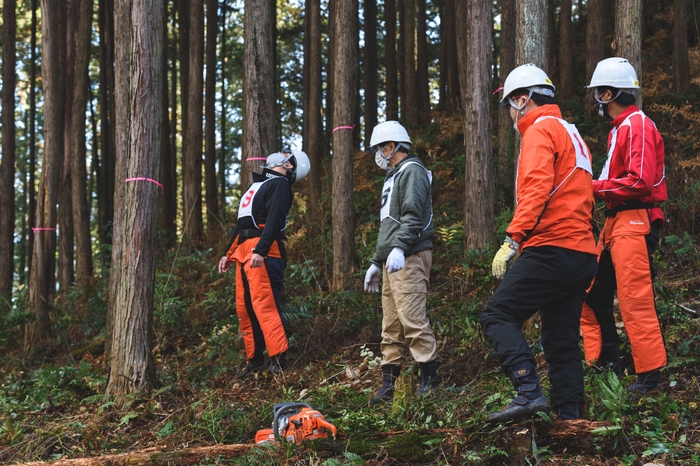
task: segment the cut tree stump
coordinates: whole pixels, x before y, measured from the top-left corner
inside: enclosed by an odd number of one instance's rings
[[[230,445],[219,445],[200,447],[174,451],[162,451],[155,447],[149,448],[128,453],[95,457],[68,459],[51,462],[42,462],[20,463],[24,466],[37,466],[41,465],[62,466],[157,466],[174,465],[183,466],[199,464],[207,458],[215,459],[220,457],[228,459],[238,457],[248,453],[257,445],[253,444],[232,444]],[[273,449],[270,453],[274,454],[277,449]]]
[[[609,427],[613,425],[608,422],[604,422],[590,421],[581,419],[575,420],[558,420],[553,420],[552,424],[547,424],[539,423],[537,430],[537,437],[541,438],[564,439],[568,438],[587,437],[593,436],[592,430],[602,427]]]

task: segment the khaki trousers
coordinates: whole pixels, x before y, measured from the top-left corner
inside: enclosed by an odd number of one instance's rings
[[[382,305],[383,309],[382,336],[381,350],[382,354],[382,365],[400,365],[406,360],[408,349],[415,361],[421,363],[429,362],[437,359],[437,350],[435,337],[430,327],[426,312],[427,296],[432,258],[432,249],[427,249],[411,255],[405,258],[404,269],[388,275],[384,267],[383,276]]]

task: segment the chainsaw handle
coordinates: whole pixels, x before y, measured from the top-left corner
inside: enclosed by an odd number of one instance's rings
[[[306,403],[297,403],[287,402],[274,405],[273,429],[274,439],[279,442],[278,421],[281,415],[286,413],[292,410],[296,411],[299,408],[307,408],[312,409],[311,406]]]

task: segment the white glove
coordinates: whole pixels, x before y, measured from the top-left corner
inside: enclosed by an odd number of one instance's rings
[[[394,247],[388,257],[386,262],[387,272],[390,274],[401,270],[404,266],[404,251],[398,247]]]
[[[381,269],[373,263],[367,271],[365,277],[364,283],[364,287],[365,291],[371,293],[375,293],[379,292],[379,288],[381,277]]]
[[[505,275],[517,256],[519,251],[519,244],[507,236],[494,258],[492,264],[492,272],[493,276],[499,279],[503,279]]]

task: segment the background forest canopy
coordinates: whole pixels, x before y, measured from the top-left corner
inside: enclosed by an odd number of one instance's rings
[[[294,186],[295,198],[286,232],[289,245],[285,312],[292,323],[348,309],[347,336],[332,342],[334,324],[311,329],[326,349],[311,351],[300,341],[291,342],[300,366],[346,353],[342,343],[379,342],[374,318],[351,313],[376,306],[361,291],[361,276],[371,257],[378,229],[379,194],[384,175],[364,149],[375,124],[396,119],[408,128],[414,151],[434,174],[433,199],[437,235],[431,281],[437,333],[445,342],[444,359],[461,357],[465,339],[454,335],[451,320],[476,329],[479,309],[494,283],[483,266],[512,216],[517,138],[508,112],[499,111],[497,90],[515,66],[532,62],[544,69],[556,85],[556,99],[566,119],[576,124],[592,151],[596,175],[604,162],[609,121],[596,115],[593,97],[584,91],[597,62],[612,55],[628,58],[638,72],[642,88],[637,101],[656,123],[665,139],[669,200],[665,204],[660,294],[677,303],[695,300],[699,283],[697,246],[700,212],[700,53],[699,0],[135,0],[2,0],[2,138],[0,175],[0,367],[7,387],[52,364],[71,364],[87,355],[92,368],[80,396],[108,394],[124,404],[128,394],[174,384],[168,364],[198,355],[207,360],[207,368],[187,376],[215,380],[243,359],[227,329],[236,328],[230,278],[215,274],[215,264],[228,247],[240,196],[265,156],[287,146],[306,151],[312,163],[308,178]],[[125,332],[142,331],[137,344],[127,348]],[[13,405],[0,397],[4,416],[18,409]],[[127,14],[133,4],[149,14]],[[38,395],[34,406],[49,402]],[[138,81],[135,69],[149,78]]]

